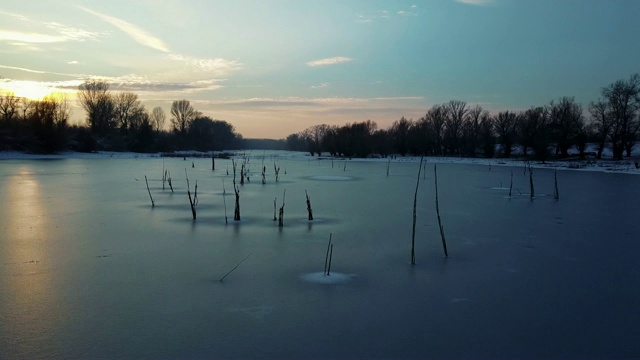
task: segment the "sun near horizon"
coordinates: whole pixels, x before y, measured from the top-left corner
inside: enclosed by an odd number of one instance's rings
[[[29,100],[42,100],[45,98],[61,92],[61,89],[53,88],[37,81],[21,80],[14,80],[0,85],[0,95],[8,95],[12,94],[17,97],[21,98],[25,98]]]

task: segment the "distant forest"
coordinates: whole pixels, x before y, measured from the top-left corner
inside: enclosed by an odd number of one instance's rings
[[[510,157],[515,146],[519,146],[525,156],[542,160],[569,157],[574,150],[580,158],[585,158],[587,143],[597,144],[596,158],[601,158],[606,145],[612,147],[614,160],[629,157],[640,133],[640,74],[634,74],[626,80],[618,80],[601,89],[601,98],[589,103],[586,110],[572,97],[562,97],[547,104],[522,111],[503,111],[493,114],[478,105],[470,106],[465,102],[456,100],[434,105],[418,120],[401,117],[387,129],[378,129],[377,124],[369,120],[341,126],[314,125],[299,133],[289,135],[285,140],[245,139],[226,121],[213,119],[197,111],[188,100],[173,100],[169,117],[160,106],[148,111],[134,92],[110,92],[108,83],[103,81],[87,81],[80,85],[77,93],[81,106],[86,111],[86,125],[72,125],[68,123],[70,114],[68,101],[63,95],[52,95],[40,100],[31,100],[10,94],[0,96],[0,149],[47,153],[70,150],[83,152],[104,151],[165,152],[180,150],[211,151],[242,149],[276,149],[306,151],[313,155],[325,153],[334,156],[358,157],[400,155]],[[170,131],[164,130],[167,120],[170,126]]]
[[[639,135],[640,125],[640,74],[634,74],[627,80],[619,80],[601,89],[601,98],[588,104],[586,116],[582,105],[576,102],[573,97],[562,97],[548,104],[517,112],[506,110],[493,115],[478,105],[470,106],[463,101],[453,100],[447,103],[433,105],[424,116],[417,120],[402,118],[396,121],[387,129],[378,129],[375,122],[367,121],[340,126],[316,125],[296,134],[289,135],[286,140],[288,150],[307,151],[311,154],[327,153],[333,156],[362,157],[373,155],[385,157],[390,154],[406,155],[488,157],[511,157],[514,146],[520,146],[524,156],[544,161],[552,156],[556,158],[567,158],[572,150],[581,158],[585,158],[587,143],[597,144],[597,151],[592,155],[600,159],[606,146],[611,146],[614,160],[629,157]]]
[[[52,95],[40,100],[31,100],[10,94],[0,96],[0,150],[14,150],[31,152],[50,153],[68,150],[84,152],[103,151],[166,152],[181,150],[209,151],[216,150],[237,149],[245,147],[246,143],[230,123],[222,120],[216,120],[204,115],[195,109],[188,100],[177,100],[172,103],[169,118],[161,106],[148,111],[139,99],[137,94],[130,92],[113,92],[109,90],[109,83],[102,81],[87,81],[80,85],[77,94],[81,106],[86,113],[86,125],[71,125],[68,122],[70,114],[68,99],[61,94]],[[166,120],[170,123],[170,131],[164,130]],[[255,142],[250,140],[249,145]]]

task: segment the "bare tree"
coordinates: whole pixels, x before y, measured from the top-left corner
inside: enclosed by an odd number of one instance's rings
[[[92,131],[103,132],[110,130],[114,125],[114,115],[115,107],[109,91],[109,85],[106,81],[88,80],[79,86],[78,96],[81,105],[88,114],[87,121]]]
[[[589,103],[589,111],[591,115],[591,126],[594,130],[594,134],[597,140],[597,149],[596,158],[601,159],[604,148],[611,132],[612,125],[610,108],[607,101],[603,99],[599,99],[598,101]]]
[[[471,156],[475,156],[480,142],[481,124],[481,118],[485,118],[489,115],[488,111],[483,109],[479,104],[471,108],[470,108],[465,118],[465,122],[463,126],[463,146],[465,154]]]
[[[523,155],[527,157],[527,151],[529,148],[533,149],[538,159],[545,160],[549,152],[549,121],[550,117],[548,107],[532,107],[524,112],[520,120],[517,124],[517,134],[520,144],[523,148]]]
[[[10,92],[0,97],[0,115],[3,121],[9,121],[13,119],[17,115],[20,98],[15,96],[15,93]]]
[[[191,122],[201,114],[195,110],[188,100],[182,99],[184,100],[179,100],[173,101],[171,108],[171,112],[172,116],[171,121],[173,131],[178,132],[182,134],[186,134]]]
[[[70,114],[69,106],[66,97],[62,94],[54,94],[47,96],[42,100],[31,101],[32,105],[28,114],[29,123],[34,132],[36,143],[36,150],[48,153],[55,152],[65,147],[65,131]]]
[[[517,114],[509,111],[503,111],[505,112],[500,112],[495,116],[494,121],[495,128],[502,146],[503,156],[507,158],[511,156],[512,148],[514,144],[515,139],[517,122],[519,117]]]
[[[640,74],[635,73],[631,76],[628,81],[619,80],[602,89],[602,95],[607,101],[610,111],[612,123],[611,134],[610,136],[613,149],[613,155],[614,159],[621,160],[626,149],[628,157],[636,140],[638,131],[640,127],[640,121],[637,116],[640,110]]]
[[[495,154],[495,133],[494,120],[492,116],[491,117],[488,111],[487,112],[483,112],[480,118],[480,143],[482,147],[484,156],[491,159]]]
[[[166,119],[166,115],[164,111],[161,107],[155,107],[152,111],[150,116],[150,120],[153,127],[156,132],[160,132],[164,127],[164,124]]]
[[[445,124],[447,117],[448,108],[444,105],[435,104],[428,111],[425,117],[428,124],[428,130],[433,142],[433,155],[442,155],[443,151],[443,135]]]
[[[132,122],[139,122],[141,115],[144,111],[144,106],[138,98],[137,94],[130,92],[120,92],[113,95],[113,100],[115,109],[114,120],[119,128],[125,131],[131,128],[138,128],[137,124],[132,124]]]
[[[582,114],[583,110],[581,105],[575,102],[574,97],[562,97],[557,102],[551,101],[549,108],[549,113],[550,117],[552,134],[556,145],[556,155],[559,153],[561,157],[568,157],[568,149],[576,143],[579,130],[584,126],[584,119]]]
[[[410,128],[413,126],[413,120],[408,120],[403,116],[398,120],[393,122],[390,131],[393,141],[397,151],[403,156],[408,152],[408,140]]]
[[[54,117],[54,124],[59,127],[64,127],[66,126],[71,115],[71,109],[68,98],[66,94],[60,92],[56,92],[48,97],[45,97],[45,99],[54,103],[55,110],[53,115]]]
[[[20,98],[20,109],[22,113],[22,119],[26,119],[29,112],[33,105],[33,101],[25,97],[21,97],[23,98]]]
[[[316,152],[320,156],[323,149],[323,143],[324,145],[326,135],[328,134],[331,128],[330,126],[325,124],[315,125],[308,128],[301,132],[300,136],[306,140],[307,144],[307,150],[311,153],[312,157]]]
[[[463,124],[469,110],[465,101],[451,100],[450,102],[444,105],[447,109],[447,116],[445,122],[444,138],[446,151],[451,155],[458,154],[460,146],[460,139],[462,135]]]

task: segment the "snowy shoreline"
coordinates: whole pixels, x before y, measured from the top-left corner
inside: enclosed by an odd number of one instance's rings
[[[453,157],[430,157],[425,157],[426,163],[498,166],[524,167],[529,164],[534,168],[543,168],[563,170],[593,171],[611,173],[640,174],[640,170],[635,165],[635,158],[618,161],[609,159],[561,160],[552,160],[545,162],[526,160],[519,158],[475,158]],[[260,158],[265,157],[304,161],[312,160],[327,161],[378,162],[420,162],[420,156],[396,156],[384,158],[354,158],[319,156],[312,156],[307,152],[282,151],[274,150],[267,151],[253,150],[237,150],[235,151],[224,151],[215,153],[235,154],[231,157],[248,156],[252,158]],[[66,152],[55,154],[36,154],[14,151],[0,151],[0,160],[43,160],[66,159],[135,159],[162,158],[162,153],[108,152],[104,151],[90,153],[74,152]],[[196,156],[202,158],[208,157],[210,152],[184,151],[174,153],[178,156],[192,157]]]

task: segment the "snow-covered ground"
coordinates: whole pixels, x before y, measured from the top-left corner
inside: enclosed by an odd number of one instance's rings
[[[544,162],[532,160],[523,160],[517,156],[522,154],[518,147],[514,147],[514,158],[475,158],[453,157],[426,157],[425,160],[430,163],[468,164],[494,166],[514,166],[518,167],[531,166],[535,168],[548,168],[562,170],[572,170],[610,172],[633,174],[640,174],[640,168],[636,168],[636,161],[640,162],[640,151],[634,151],[631,158],[626,158],[621,161],[612,160],[611,148],[606,148],[603,154],[603,159],[590,158],[583,160],[578,160],[576,156],[568,160],[552,160]],[[163,156],[159,153],[105,152],[84,153],[78,152],[65,152],[57,154],[33,154],[11,151],[0,152],[0,160],[14,159],[98,159],[111,158],[116,159],[159,158]],[[290,160],[324,160],[338,162],[342,161],[367,162],[387,162],[390,158],[353,158],[329,157],[326,153],[319,156],[312,156],[307,152],[247,150],[228,150],[222,152],[234,154],[236,158],[243,157],[248,157],[256,159],[267,158],[274,158]],[[409,156],[393,156],[391,162],[419,162],[421,157]],[[206,157],[211,153],[192,151],[175,152],[179,156],[188,157],[194,153],[199,157]],[[586,152],[595,152],[595,146],[589,146]]]

